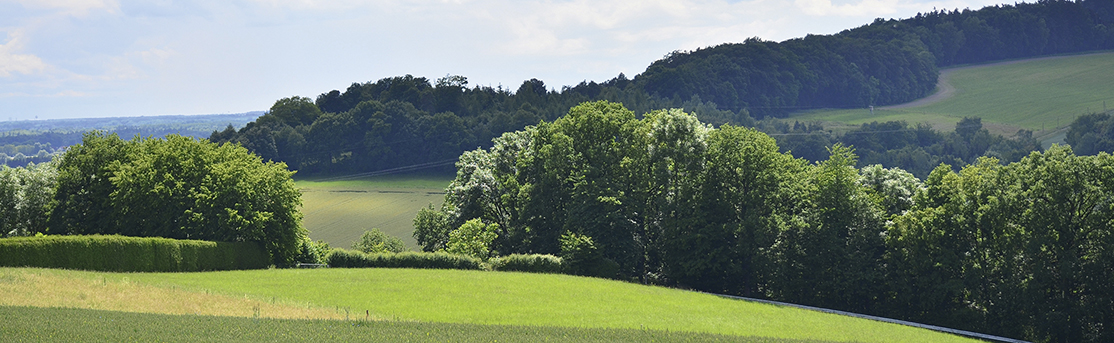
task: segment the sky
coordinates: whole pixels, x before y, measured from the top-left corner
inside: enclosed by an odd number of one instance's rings
[[[0,120],[239,113],[266,110],[278,99],[297,95],[311,98],[334,89],[343,90],[350,84],[409,74],[434,80],[449,75],[464,75],[471,85],[516,89],[525,79],[538,78],[554,89],[584,81],[605,81],[623,73],[631,78],[668,53],[742,41],[754,37],[776,42],[812,34],[831,34],[870,23],[876,18],[905,18],[936,9],[976,9],[1003,2],[984,0],[682,0],[670,1],[638,0],[601,1],[467,0],[373,1],[337,0],[143,0],[0,0]]]

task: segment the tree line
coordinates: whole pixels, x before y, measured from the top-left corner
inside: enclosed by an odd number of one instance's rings
[[[306,231],[301,225],[300,194],[290,177],[294,174],[281,163],[265,162],[242,147],[231,144],[218,145],[204,140],[173,135],[164,138],[136,138],[125,141],[115,134],[91,132],[84,134],[82,144],[73,146],[49,162],[17,168],[0,166],[0,237],[41,234],[64,235],[119,235],[139,237],[159,237],[229,242],[258,242],[267,253],[273,264],[281,266],[293,264],[311,247]]]
[[[490,147],[491,139],[542,120],[553,121],[579,103],[600,100],[618,102],[637,113],[680,107],[708,123],[753,126],[776,136],[783,147],[816,162],[824,157],[826,147],[836,142],[855,146],[863,157],[861,161],[903,168],[924,176],[938,163],[971,164],[977,156],[988,154],[1013,162],[1035,148],[1030,135],[1022,133],[1012,139],[986,136],[975,130],[978,137],[931,132],[926,128],[907,127],[922,138],[879,144],[889,139],[888,134],[870,134],[870,127],[839,137],[829,133],[803,137],[784,135],[803,131],[770,121],[764,124],[754,118],[778,117],[797,109],[824,107],[848,108],[898,103],[923,97],[934,88],[940,66],[1113,48],[1114,6],[1106,1],[1081,1],[1045,1],[988,7],[978,10],[939,10],[900,20],[881,20],[832,35],[811,35],[778,43],[755,39],[685,52],[676,51],[651,64],[643,73],[631,79],[622,74],[604,82],[587,81],[556,89],[537,79],[526,80],[517,88],[469,86],[466,76],[450,75],[434,80],[408,75],[349,85],[348,89],[328,91],[314,98],[292,97],[278,100],[264,115],[241,129],[228,128],[209,135],[212,142],[237,142],[268,160],[281,161],[305,174],[348,174],[410,166],[445,166],[461,152],[478,147]],[[909,123],[879,123],[883,127],[905,126]]]
[[[715,128],[680,110],[656,110],[640,118],[617,103],[593,102],[576,106],[564,117],[500,136],[491,148],[464,152],[441,208],[426,208],[415,219],[415,238],[428,252],[446,249],[463,231],[492,233],[471,248],[488,256],[539,253],[592,260],[579,273],[852,311],[1036,341],[1075,342],[1112,340],[1114,290],[1108,286],[1114,275],[1114,238],[1109,231],[1114,219],[1114,161],[1110,155],[1078,156],[1065,146],[1031,154],[1004,166],[994,157],[983,157],[956,172],[947,164],[939,164],[923,181],[903,170],[872,165],[857,169],[855,150],[836,143],[826,159],[815,164],[779,151],[776,140],[754,129],[728,125]]]

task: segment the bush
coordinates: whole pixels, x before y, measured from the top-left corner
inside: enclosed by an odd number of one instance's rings
[[[50,236],[10,238],[0,239],[0,266],[15,267],[35,267],[124,272],[176,272],[267,268],[270,260],[268,253],[257,242],[215,242],[207,241],[96,235],[83,236]]]
[[[374,228],[364,233],[359,241],[353,244],[352,248],[365,253],[399,253],[407,250],[404,242],[400,238],[384,233],[379,228]]]
[[[483,269],[481,260],[469,256],[457,255],[440,252],[431,253],[423,252],[384,253],[366,254],[355,250],[335,249],[327,255],[326,260],[330,267],[339,268],[405,268],[428,269],[448,269],[479,270]]]
[[[332,249],[328,243],[320,240],[315,242],[307,238],[302,241],[298,256],[295,260],[300,263],[323,264],[328,253]]]
[[[562,264],[565,273],[575,275],[609,278],[618,278],[619,266],[615,261],[605,258],[602,253],[597,247],[591,237],[570,232],[566,232],[560,239]]]
[[[528,255],[522,254],[513,254],[506,256],[497,258],[490,260],[491,269],[497,271],[512,271],[536,273],[559,273],[563,272],[562,259],[559,257],[551,255],[532,254]]]

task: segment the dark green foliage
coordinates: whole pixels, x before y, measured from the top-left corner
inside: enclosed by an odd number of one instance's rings
[[[125,141],[114,135],[95,132],[86,135],[83,144],[72,147],[58,161],[58,186],[52,203],[47,232],[54,234],[119,234],[128,236],[260,242],[271,255],[274,265],[289,265],[293,262],[307,233],[301,226],[300,195],[283,163],[263,163],[259,157],[236,145],[219,145],[202,140],[172,135],[164,139],[141,138]]]
[[[214,270],[265,269],[271,262],[265,250],[257,242],[220,242],[115,236],[90,235],[86,236],[62,236],[24,237],[0,239],[0,265],[12,267],[38,267],[123,272],[185,272]]]
[[[564,271],[563,266],[563,260],[559,257],[551,255],[533,254],[514,254],[500,257],[489,260],[491,269],[497,271],[511,271],[537,273],[560,273]]]
[[[392,236],[383,232],[377,228],[365,232],[358,241],[353,244],[352,248],[365,253],[399,253],[407,250],[405,244],[400,238]]]
[[[483,269],[482,261],[474,257],[438,252],[411,252],[367,254],[358,251],[339,249],[335,249],[326,256],[327,265],[334,268],[405,268],[428,269],[449,269],[478,270]]]
[[[561,264],[564,272],[568,274],[608,278],[614,278],[619,276],[619,265],[612,260],[606,258],[601,250],[596,246],[591,237],[569,232],[562,236],[560,240],[561,253]]]
[[[1080,155],[1094,155],[1101,152],[1114,153],[1114,121],[1110,115],[1106,113],[1096,113],[1077,117],[1072,123],[1068,132],[1065,138],[1065,142],[1071,146],[1074,152]]]
[[[1016,162],[1033,151],[1041,151],[1040,143],[1032,137],[1032,132],[1022,129],[1012,138],[993,135],[982,126],[981,118],[964,118],[957,123],[955,132],[943,133],[933,130],[926,124],[911,126],[903,121],[877,122],[867,123],[842,135],[836,135],[811,124],[798,125],[765,125],[762,130],[771,133],[777,140],[781,150],[814,162],[820,162],[827,158],[827,154],[817,154],[817,150],[822,151],[827,147],[836,144],[852,147],[859,156],[857,166],[862,167],[876,164],[905,170],[919,177],[925,177],[937,166],[942,163],[957,166],[975,163],[978,158],[984,156],[996,157],[1003,163]]]

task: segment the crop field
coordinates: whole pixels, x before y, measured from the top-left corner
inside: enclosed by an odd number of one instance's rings
[[[1071,56],[1059,56],[970,66],[941,70],[942,78],[948,84],[938,88],[934,100],[875,109],[873,117],[868,109],[822,110],[801,112],[790,116],[789,120],[823,121],[856,124],[878,121],[904,120],[910,123],[929,123],[939,130],[951,131],[958,120],[964,117],[981,117],[985,126],[993,132],[1011,135],[1021,128],[1032,130],[1037,137],[1056,134],[1056,129],[1065,127],[1079,115],[1114,109],[1114,66],[1114,52]]]
[[[292,320],[186,315],[149,314],[66,308],[0,307],[0,320],[6,324],[0,327],[0,336],[16,341],[55,341],[218,342],[319,342],[326,341],[349,342],[413,342],[417,341],[440,342],[720,342],[791,343],[822,342],[751,337],[738,337],[686,332],[668,332],[640,330],[473,325],[465,324],[376,321]]]
[[[335,247],[349,247],[367,230],[378,228],[386,233],[399,237],[410,247],[416,249],[417,244],[412,235],[413,231],[412,220],[419,210],[431,204],[436,208],[443,202],[444,189],[452,179],[452,175],[405,175],[401,176],[388,176],[342,181],[316,181],[312,179],[298,179],[295,184],[302,190],[304,224],[313,240],[323,240]]]
[[[840,342],[972,342],[976,341],[921,329],[799,309],[727,299],[706,294],[599,279],[560,275],[448,270],[372,269],[337,269],[267,270],[191,273],[109,273],[17,268],[4,268],[0,270],[0,282],[16,290],[35,286],[29,281],[35,274],[70,280],[77,284],[107,285],[131,285],[196,294],[207,294],[326,313],[329,318],[346,317],[338,321],[264,321],[272,333],[299,326],[304,331],[333,335],[330,328],[385,325],[389,335],[449,335],[457,327],[480,332],[462,337],[487,337],[491,335],[538,334],[538,341],[562,335],[604,335],[594,340],[615,340],[605,335],[638,335],[670,333],[693,333],[780,340]],[[250,321],[183,316],[173,320],[189,324],[205,320],[234,328]],[[150,315],[121,319],[139,327],[170,317]],[[283,309],[252,309],[248,311],[254,317],[317,318],[311,315],[275,316],[268,312]],[[1,306],[54,306],[58,305],[12,303],[5,297],[0,298]],[[65,316],[48,311],[37,314],[11,314],[7,316]],[[716,336],[691,336],[695,340],[715,340]],[[119,311],[155,312],[136,307]],[[74,316],[98,316],[89,312],[75,312]],[[62,307],[99,308],[94,306],[76,304]],[[101,329],[106,336],[116,329]],[[336,329],[336,337],[349,334]],[[92,318],[84,325],[97,326]],[[7,323],[24,319],[3,319]],[[458,339],[444,336],[440,341]],[[60,336],[77,333],[58,332]],[[101,290],[111,293],[112,286]],[[50,298],[50,293],[36,296]]]

